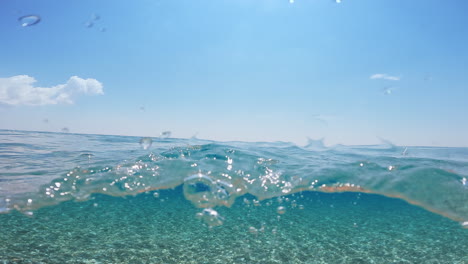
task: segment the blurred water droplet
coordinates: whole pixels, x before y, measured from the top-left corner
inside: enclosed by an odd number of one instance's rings
[[[171,135],[172,134],[171,131],[163,131],[162,133],[161,131],[160,138],[169,138]]]
[[[403,156],[406,156],[408,151],[408,149],[406,146],[404,150],[402,153]]]
[[[153,195],[154,198],[159,198],[160,194],[158,192],[154,192]]]
[[[23,16],[19,18],[18,19],[18,20],[21,24],[22,27],[26,27],[38,24],[41,20],[41,19],[39,16],[35,15],[25,15],[27,16]]]
[[[94,155],[90,153],[83,153],[85,154],[81,154],[80,157],[83,157],[88,159],[88,160],[92,158]]]
[[[61,132],[65,133],[69,133],[70,131],[70,129],[66,127],[63,127],[61,130]]]
[[[285,214],[286,212],[286,208],[283,206],[279,206],[277,209],[277,213],[280,214]]]
[[[45,123],[49,123],[49,121],[46,117],[45,119],[43,119],[44,124]]]
[[[152,143],[152,139],[149,137],[144,137],[140,139],[140,143],[141,147],[145,150],[151,147]]]
[[[392,94],[394,90],[393,87],[386,87],[383,89],[383,93],[387,95],[388,95]]]
[[[98,30],[101,32],[105,32],[108,30],[104,27],[103,27]]]
[[[139,108],[141,112],[142,110],[144,112],[146,110],[144,106],[142,106]]]
[[[92,21],[89,21],[85,22],[84,26],[85,24],[85,27],[90,28],[94,26],[94,23]]]
[[[431,75],[427,75],[424,77],[424,81],[431,81],[432,80],[432,76]]]
[[[100,19],[100,16],[98,14],[94,14],[94,12],[91,17],[92,20],[96,20],[95,21]]]

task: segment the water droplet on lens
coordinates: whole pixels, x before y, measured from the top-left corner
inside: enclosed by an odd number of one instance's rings
[[[160,194],[158,192],[154,192],[153,194],[154,198],[159,198]]]
[[[280,214],[285,214],[286,212],[286,208],[283,206],[279,206],[277,209],[277,213]]]
[[[66,127],[63,127],[61,130],[61,132],[65,133],[69,133],[70,131],[70,129]]]
[[[23,16],[19,18],[18,19],[18,20],[21,24],[22,27],[26,27],[38,24],[41,20],[41,19],[39,16],[35,15],[25,15],[27,16]]]
[[[393,93],[394,89],[391,87],[386,87],[383,89],[383,93],[386,95],[389,95]]]
[[[104,27],[103,27],[98,30],[101,32],[105,32],[108,30]]]
[[[152,139],[148,137],[145,137],[140,139],[140,143],[141,147],[145,150],[151,147],[152,143]]]
[[[85,27],[90,28],[94,26],[94,23],[90,21],[86,22],[85,22],[84,26],[85,24]]]
[[[171,131],[163,131],[162,133],[161,131],[160,138],[167,138],[171,137],[171,133],[172,135]]]
[[[91,16],[92,20],[99,20],[100,18],[101,17],[97,14],[92,14],[92,18]]]

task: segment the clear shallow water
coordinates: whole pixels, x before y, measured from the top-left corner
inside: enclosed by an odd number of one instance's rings
[[[2,130],[0,134],[0,209],[5,214],[0,214],[0,261],[27,263],[311,263],[468,263],[468,230],[461,225],[468,220],[468,187],[466,183],[468,164],[468,150],[455,148],[399,147],[390,144],[362,147],[338,146],[327,148],[317,142],[301,147],[288,143],[256,143],[234,142],[225,143],[199,140],[163,139],[153,138],[151,147],[140,146],[140,138],[128,137],[8,131]]]

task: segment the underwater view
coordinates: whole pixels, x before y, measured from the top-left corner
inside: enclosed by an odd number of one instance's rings
[[[154,138],[14,131],[2,130],[0,134],[0,213],[0,241],[0,260],[6,263],[467,263],[468,223],[468,148],[400,147],[388,144],[369,146],[343,146],[326,147],[316,140],[303,147],[283,142],[220,142],[196,139]]]
[[[468,27],[468,2],[431,0],[102,0],[0,0],[0,210],[0,264],[99,263],[212,264],[334,263],[468,264]]]

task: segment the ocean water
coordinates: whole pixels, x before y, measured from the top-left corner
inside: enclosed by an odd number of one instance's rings
[[[0,263],[468,263],[468,148],[401,147],[386,143],[374,146],[338,146],[326,147],[319,141],[311,141],[305,147],[283,142],[218,142],[198,139],[148,138],[0,130]]]

